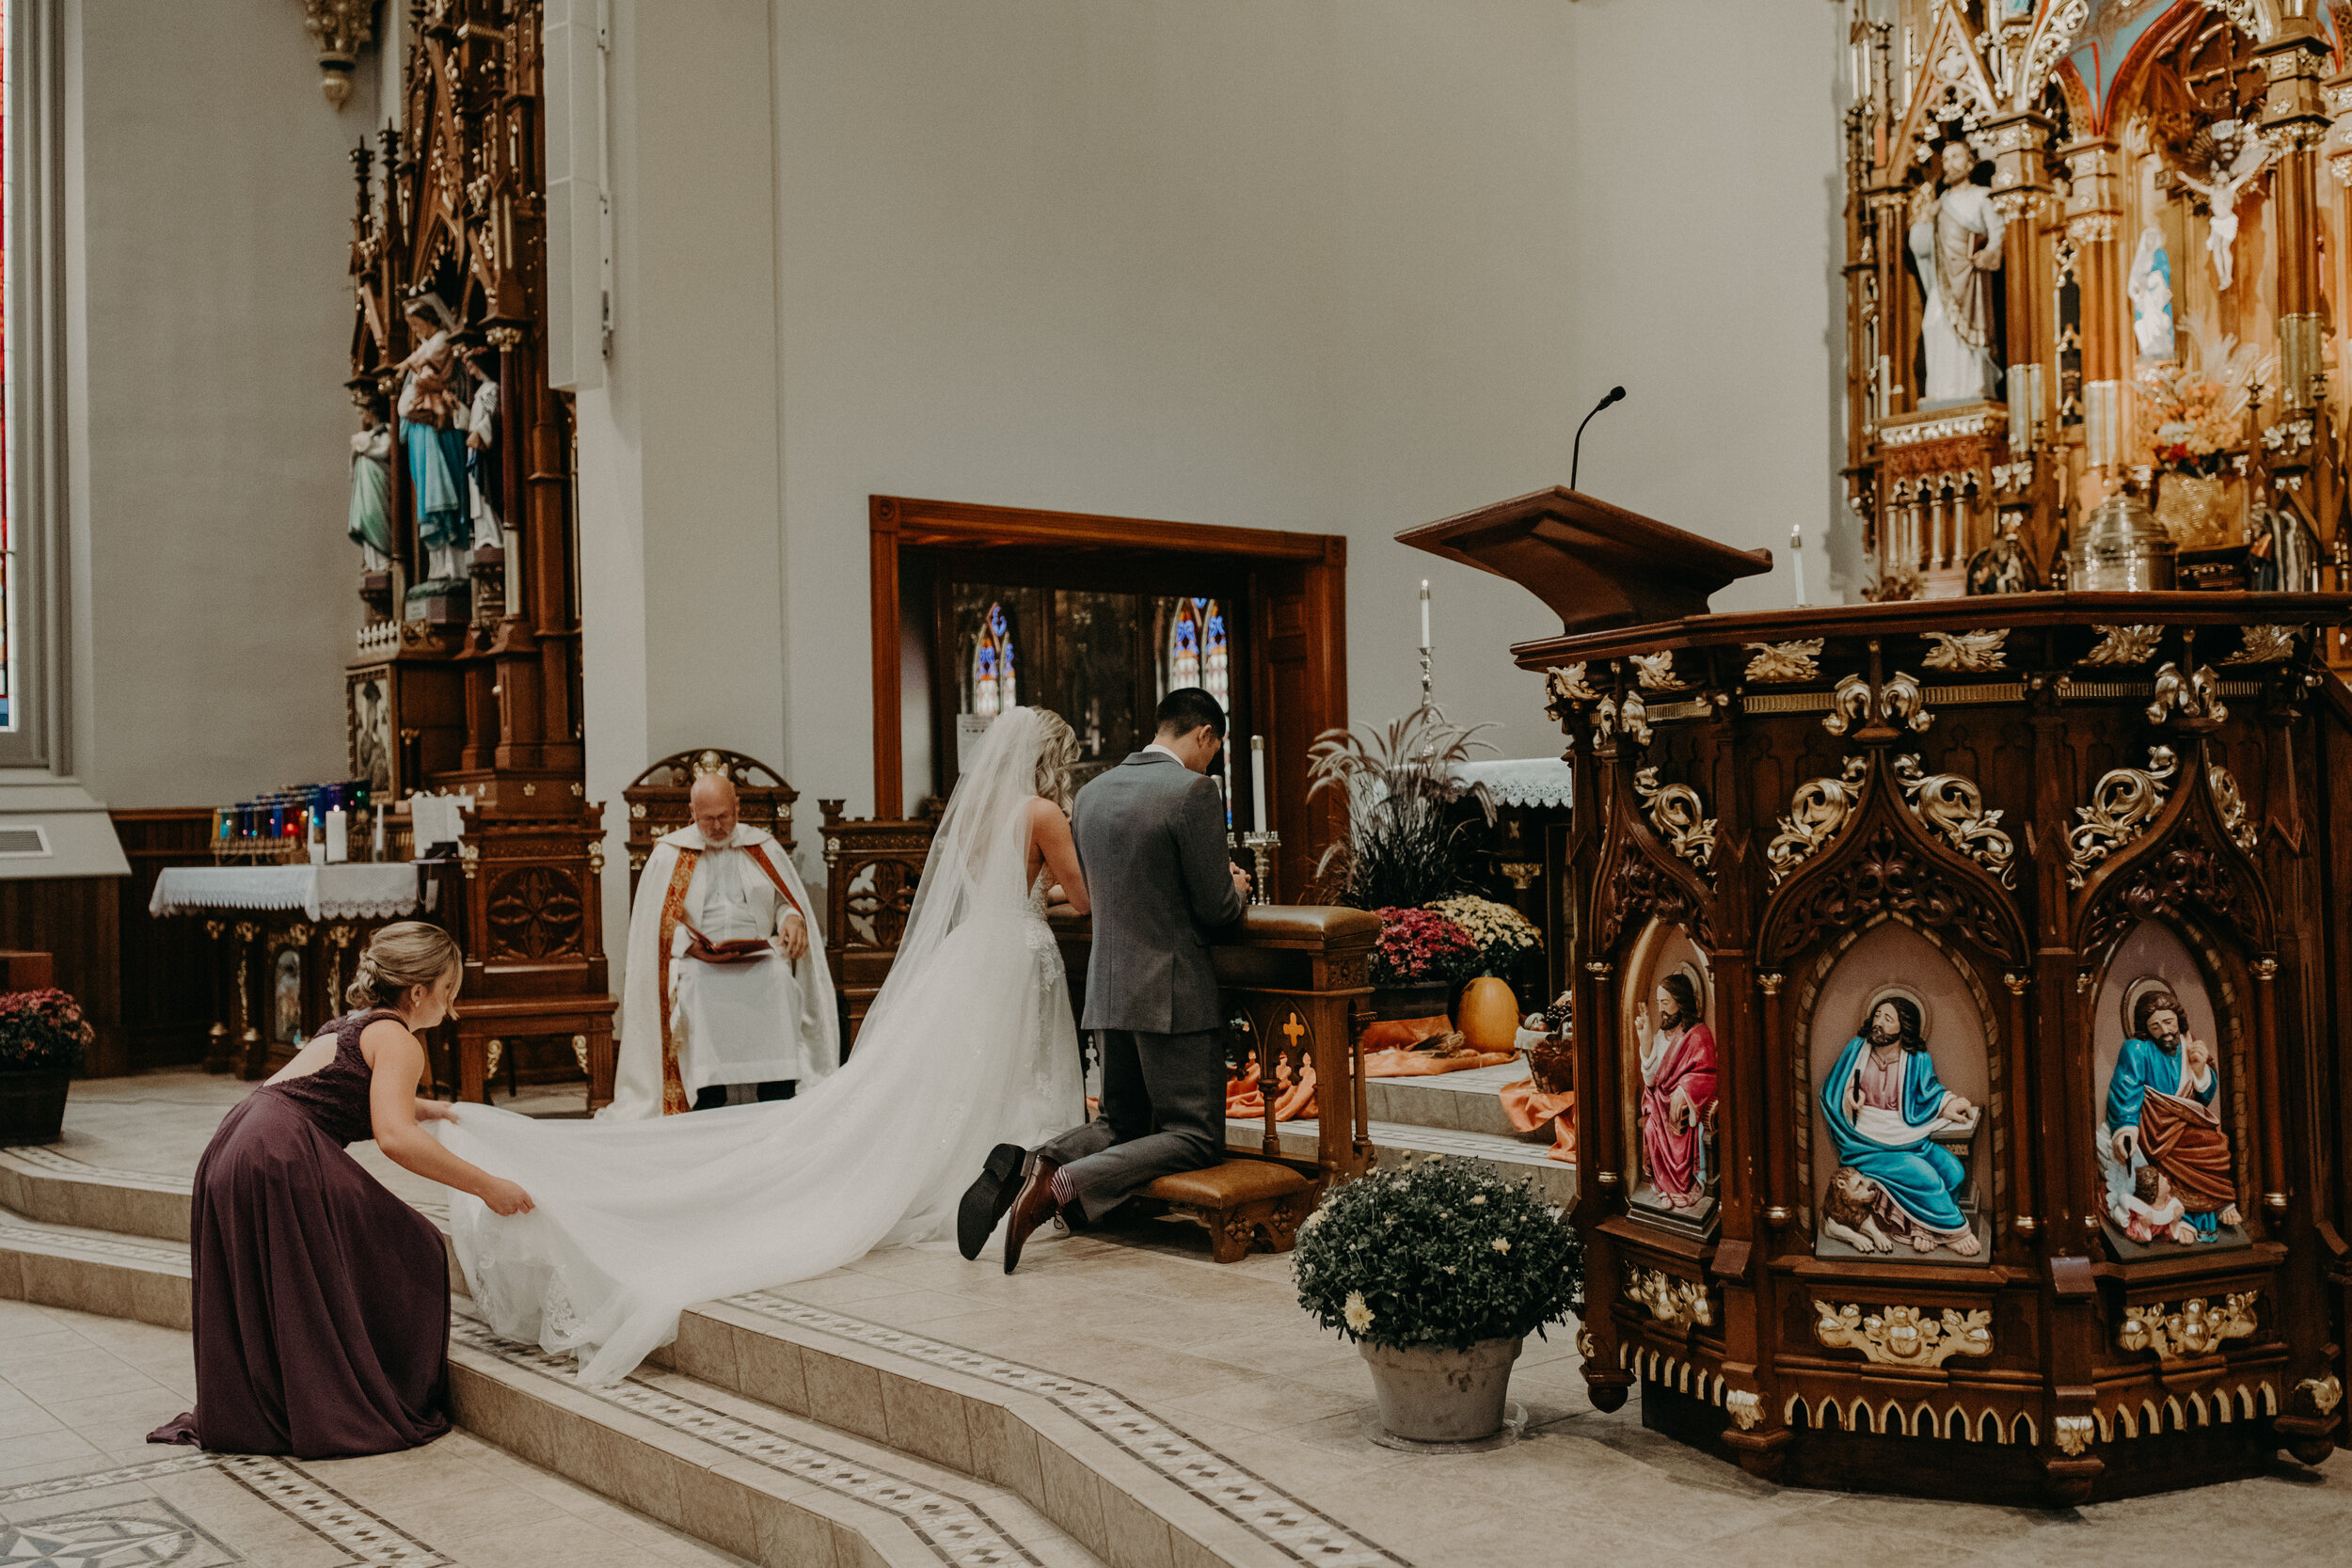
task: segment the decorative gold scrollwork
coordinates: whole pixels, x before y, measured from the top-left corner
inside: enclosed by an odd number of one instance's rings
[[[1617,717],[1620,733],[1634,745],[1647,746],[1651,738],[1651,729],[1647,719],[1645,703],[1637,690],[1629,689],[1625,693]]]
[[[1858,1349],[1869,1363],[1917,1369],[1936,1369],[1953,1355],[1987,1356],[1993,1350],[1990,1309],[1942,1309],[1940,1319],[1930,1319],[1928,1308],[1893,1305],[1867,1317],[1856,1304],[1836,1307],[1817,1299],[1816,1337],[1825,1347]]]
[[[1646,1307],[1654,1320],[1680,1328],[1712,1326],[1713,1317],[1711,1305],[1705,1285],[1636,1264],[1628,1271],[1625,1297]]]
[[[2202,1298],[2187,1298],[2177,1310],[2163,1303],[2127,1305],[2116,1338],[2120,1347],[2129,1353],[2152,1348],[2162,1362],[2215,1354],[2226,1339],[2250,1337],[2257,1328],[2253,1304],[2258,1291],[2232,1293],[2217,1306]]]
[[[2316,1413],[2324,1417],[2331,1414],[2343,1399],[2343,1386],[2339,1377],[2331,1373],[2320,1378],[2304,1379],[2297,1384],[2297,1391],[2306,1397]]]
[[[2006,668],[2004,646],[2009,631],[2006,627],[1956,633],[1928,632],[1923,635],[1932,645],[1922,660],[1925,668],[1960,673],[1984,673]]]
[[[2209,666],[2199,666],[2185,675],[2176,663],[2168,662],[2159,668],[2154,680],[2153,699],[2146,710],[2150,722],[2163,724],[2176,719],[2199,722],[2218,722],[2226,719],[2229,711],[2220,699],[2219,679]]]
[[[587,1037],[583,1034],[576,1034],[571,1038],[571,1048],[580,1070],[585,1075],[589,1070]]]
[[[2223,657],[2220,662],[2225,665],[2243,665],[2282,662],[2293,657],[2296,639],[2307,629],[2300,626],[2249,626],[2241,628],[2241,647],[2237,652]]]
[[[1898,756],[1891,767],[1912,812],[1921,824],[1995,876],[2003,887],[2014,886],[2014,841],[1997,827],[2003,812],[1984,807],[1981,789],[1974,781],[1956,773],[1923,775],[1917,755]]]
[[[2085,1415],[2063,1415],[2053,1418],[2054,1439],[2060,1451],[2071,1457],[2078,1456],[2088,1449],[2095,1437],[2095,1424],[2092,1417]]]
[[[2160,625],[2117,626],[2098,625],[2093,627],[2103,638],[2077,662],[2090,666],[2116,666],[2142,664],[2152,657],[2162,638],[2165,628]]]
[[[1849,674],[1839,681],[1832,693],[1832,710],[1822,721],[1824,729],[1833,736],[1845,736],[1867,725],[1872,718],[1893,729],[1924,732],[1932,723],[1932,716],[1926,707],[1921,688],[1915,677],[1899,670],[1881,683],[1874,702],[1868,682],[1860,674]]]
[[[1760,1421],[1762,1413],[1760,1395],[1755,1390],[1733,1389],[1725,1393],[1724,1402],[1725,1409],[1740,1431],[1752,1431]]]
[[[2227,768],[2217,766],[2208,770],[2207,777],[2217,809],[2225,831],[2240,848],[2250,853],[2257,847],[2258,831],[2249,819],[2238,784]]]
[[[1708,871],[1715,846],[1716,820],[1704,816],[1702,800],[1693,788],[1680,784],[1661,785],[1655,765],[1635,771],[1632,787],[1647,808],[1648,820],[1677,856],[1690,862],[1703,873]]]
[[[1652,654],[1630,656],[1630,661],[1635,668],[1639,684],[1642,688],[1658,691],[1676,691],[1689,689],[1692,684],[1674,673],[1674,651],[1670,649]]]
[[[2120,768],[2104,774],[2094,788],[2091,805],[2075,808],[2080,824],[2069,832],[2069,887],[2081,889],[2090,867],[2137,839],[2164,808],[2169,797],[2168,784],[2177,770],[2177,756],[2169,747],[2151,747],[2147,769]]]
[[[1767,847],[1768,873],[1774,885],[1785,879],[1802,863],[1830,841],[1853,813],[1869,768],[1867,757],[1854,756],[1846,759],[1840,779],[1816,778],[1803,783],[1792,795],[1790,814],[1778,818],[1779,831]]]
[[[486,1041],[485,1076],[485,1082],[494,1077],[502,1057],[504,1047],[502,1038],[493,1037]]]
[[[1586,681],[1587,664],[1581,662],[1565,666],[1549,668],[1546,673],[1547,712],[1556,721],[1565,722],[1569,717],[1573,703],[1598,701],[1602,694],[1592,688]]]
[[[1816,638],[1774,643],[1759,642],[1742,643],[1743,649],[1754,654],[1744,672],[1745,680],[1761,684],[1796,682],[1816,679],[1820,673],[1817,660],[1824,646],[1824,640]]]

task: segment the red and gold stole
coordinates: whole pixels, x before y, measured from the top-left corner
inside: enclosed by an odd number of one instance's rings
[[[661,906],[658,932],[658,965],[657,985],[662,1077],[662,1115],[683,1114],[691,1109],[683,1089],[673,1030],[670,978],[674,935],[681,918],[687,892],[701,854],[698,850],[681,847]]]
[[[805,922],[806,914],[786,882],[760,845],[754,843],[742,846],[794,911],[802,914]]]

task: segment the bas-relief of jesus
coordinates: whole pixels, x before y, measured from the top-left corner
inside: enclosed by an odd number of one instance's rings
[[[1690,1209],[1704,1196],[1703,1129],[1707,1111],[1716,1099],[1718,1079],[1715,1039],[1703,1018],[1696,984],[1686,972],[1668,974],[1655,990],[1659,1017],[1653,1029],[1647,1007],[1637,1010],[1635,1024],[1643,1085],[1641,1101],[1641,1143],[1644,1164],[1653,1188],[1671,1209]]]
[[[2222,1227],[2239,1225],[2230,1144],[2218,1122],[2218,1070],[2211,1045],[2187,1034],[2182,1004],[2170,990],[2159,985],[2140,989],[2131,1005],[2128,1037],[2122,1044],[2106,1092],[2098,1147],[2111,1219],[2136,1242],[2147,1243],[2159,1237],[2182,1243],[2213,1242]]]
[[[1868,1221],[1831,1231],[1863,1251],[1888,1251],[1899,1240],[1923,1255],[1943,1246],[1963,1257],[1977,1255],[1981,1246],[1956,1196],[1967,1180],[1964,1164],[1937,1141],[1937,1133],[1972,1131],[1979,1115],[1970,1101],[1942,1085],[1927,1045],[1919,1005],[1908,996],[1887,995],[1872,1003],[1860,1032],[1848,1042],[1823,1082],[1819,1101],[1839,1168],[1833,1180],[1833,1193],[1848,1196],[1856,1215]],[[1824,1210],[1842,1212],[1826,1198]]]

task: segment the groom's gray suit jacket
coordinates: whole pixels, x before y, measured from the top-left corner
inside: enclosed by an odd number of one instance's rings
[[[1219,1026],[1218,990],[1208,948],[1211,931],[1240,920],[1246,907],[1231,878],[1221,798],[1213,781],[1163,752],[1138,752],[1088,784],[1075,798],[1073,833],[1090,895],[1094,923],[1082,1027],[1166,1035],[1204,1032]]]

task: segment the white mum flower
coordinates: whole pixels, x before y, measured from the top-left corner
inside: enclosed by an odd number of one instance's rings
[[[1343,1320],[1351,1330],[1359,1334],[1368,1329],[1375,1320],[1375,1315],[1369,1307],[1360,1292],[1351,1291],[1346,1298],[1343,1308]]]
[[[1486,1202],[1486,1197],[1483,1193],[1472,1196],[1469,1201],[1471,1206],[1484,1206]]]
[[[1511,1250],[1511,1243],[1507,1238],[1498,1237],[1493,1239],[1490,1244],[1498,1253],[1506,1254]]]

